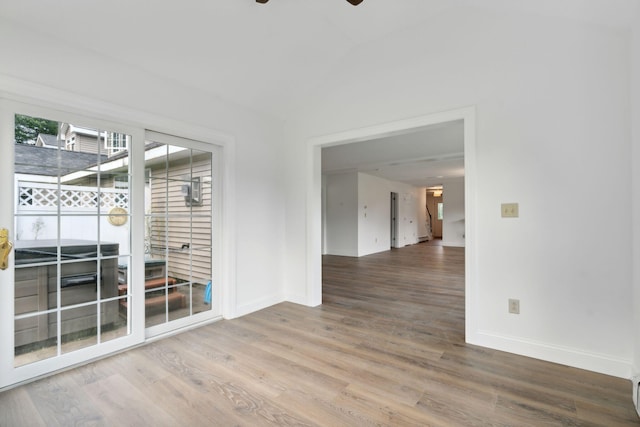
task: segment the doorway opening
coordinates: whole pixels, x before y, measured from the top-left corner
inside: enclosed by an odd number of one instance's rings
[[[475,201],[476,166],[475,161],[475,108],[469,107],[430,115],[320,137],[310,140],[308,145],[310,166],[307,183],[308,196],[307,222],[309,232],[307,242],[307,299],[310,306],[320,305],[322,301],[322,249],[323,245],[322,228],[322,205],[321,201],[322,187],[322,170],[323,148],[338,146],[348,146],[365,141],[382,139],[400,135],[416,133],[430,126],[462,120],[463,135],[464,183],[463,182],[464,204],[465,270],[465,327],[467,340],[470,340],[471,325],[475,324],[474,305],[474,283],[476,263],[476,255],[474,247]],[[415,162],[425,162],[434,161],[430,157],[414,158]],[[368,166],[374,171],[379,164],[372,163]]]
[[[443,192],[442,187],[435,187],[435,189],[431,189],[429,188],[425,189],[426,207],[429,215],[432,240],[443,239],[443,227],[444,213]]]

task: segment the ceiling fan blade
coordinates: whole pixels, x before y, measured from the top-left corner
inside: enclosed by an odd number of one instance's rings
[[[363,0],[347,0],[349,3],[355,6],[359,5]],[[264,4],[268,2],[270,0],[256,0],[257,4],[258,3]]]

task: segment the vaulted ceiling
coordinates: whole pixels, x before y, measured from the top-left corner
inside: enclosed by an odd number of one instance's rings
[[[515,11],[597,24],[622,29],[629,25],[637,0],[395,0],[364,0],[357,8],[343,0],[272,0],[263,5],[252,0],[185,0],[181,1],[135,0],[88,1],[84,0],[5,0],[0,3],[0,24],[13,25],[45,39],[54,46],[64,45],[108,59],[116,68],[121,65],[153,75],[178,86],[200,91],[229,102],[284,120],[320,92],[328,76],[335,80],[344,70],[344,63],[351,64],[362,46],[371,47],[413,27],[434,24],[440,14],[451,11],[464,12],[465,8],[483,8],[508,12]],[[447,176],[459,176],[463,164],[460,128],[435,128],[418,135],[397,136],[392,145],[384,140],[360,143],[345,147],[335,147],[325,153],[325,171],[358,170],[417,185]],[[450,142],[453,134],[459,136],[445,151],[434,138],[441,137]],[[432,141],[415,152],[415,141]],[[48,64],[39,64],[34,57],[34,65],[46,72]],[[392,146],[396,148],[384,158],[378,156]],[[63,60],[56,67],[65,66]]]
[[[284,118],[306,99],[320,84],[327,73],[339,71],[341,64],[358,46],[376,42],[403,30],[432,22],[445,10],[454,7],[481,7],[506,10],[517,10],[615,26],[627,25],[635,0],[446,0],[364,0],[357,8],[343,0],[272,0],[262,5],[253,0],[186,0],[178,1],[136,0],[87,1],[83,0],[5,0],[0,3],[0,17],[44,36],[53,43],[64,43],[85,49],[112,59],[115,65],[125,64],[238,104]]]

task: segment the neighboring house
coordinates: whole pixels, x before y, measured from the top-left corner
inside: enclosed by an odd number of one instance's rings
[[[39,134],[35,144],[37,147],[52,148],[64,147],[64,141],[59,139],[56,135]]]
[[[125,134],[96,130],[80,127],[67,123],[60,123],[57,139],[64,142],[64,149],[68,151],[75,151],[89,153],[98,153],[100,146],[100,153],[103,153],[110,157],[128,149],[131,137]]]
[[[167,253],[168,271],[175,278],[188,280],[191,274],[196,278],[210,278],[211,240],[211,209],[212,197],[210,176],[212,176],[211,158],[208,153],[194,157],[191,163],[188,158],[171,161],[167,169],[164,164],[155,164],[147,170],[147,181],[145,187],[148,203],[146,207],[147,219],[147,250],[151,258],[163,258]],[[191,222],[183,220],[190,215],[193,217]],[[165,220],[163,213],[171,214]]]

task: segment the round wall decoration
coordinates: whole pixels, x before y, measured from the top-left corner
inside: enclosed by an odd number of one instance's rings
[[[123,225],[127,222],[128,218],[127,214],[127,210],[121,207],[114,207],[109,211],[109,215],[108,219],[109,223],[115,226],[119,226]]]

